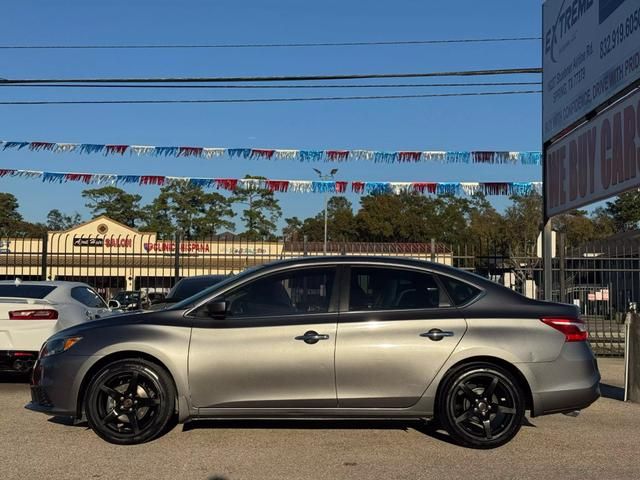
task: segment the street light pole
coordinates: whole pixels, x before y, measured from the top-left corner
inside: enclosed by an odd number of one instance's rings
[[[323,251],[324,255],[327,255],[328,231],[328,193],[325,193],[324,198],[324,234]],[[314,168],[313,170],[316,172],[320,180],[326,181],[334,179],[338,169],[333,169],[327,174],[323,174],[323,172],[319,170]]]

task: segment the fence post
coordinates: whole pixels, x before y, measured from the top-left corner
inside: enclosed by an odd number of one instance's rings
[[[563,304],[566,300],[566,287],[565,264],[566,259],[565,252],[565,242],[566,234],[562,231],[558,236],[559,246],[558,244],[559,253],[558,251],[559,261],[559,277],[560,297],[559,299]]]
[[[47,273],[48,251],[48,232],[43,235],[42,247],[41,264],[41,279],[46,282],[47,279]]]
[[[174,267],[174,284],[178,282],[180,278],[180,240],[181,240],[179,232],[176,232],[175,236]]]
[[[307,247],[308,237],[309,236],[305,235],[303,237],[303,256],[307,256]]]
[[[436,254],[435,247],[436,243],[435,242],[435,238],[431,238],[430,257],[431,262],[435,262],[436,260]]]

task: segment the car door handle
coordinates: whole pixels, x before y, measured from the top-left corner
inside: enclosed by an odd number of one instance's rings
[[[308,331],[303,335],[295,337],[295,340],[299,340],[303,341],[308,344],[314,344],[321,340],[328,340],[330,335],[324,334],[319,334],[314,331]]]
[[[426,337],[434,341],[439,341],[443,339],[445,337],[450,337],[454,336],[454,332],[450,331],[443,331],[439,329],[432,329],[427,332],[423,333],[420,334],[421,337]]]

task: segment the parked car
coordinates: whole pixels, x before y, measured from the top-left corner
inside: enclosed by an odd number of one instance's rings
[[[341,256],[294,259],[256,267],[224,281],[163,311],[123,315],[73,327],[53,335],[43,347],[33,374],[29,409],[52,415],[86,417],[91,428],[102,438],[115,444],[137,444],[160,436],[175,413],[179,420],[228,417],[265,418],[434,418],[462,445],[487,449],[507,443],[520,429],[526,409],[534,416],[584,409],[599,397],[599,371],[576,306],[531,300],[479,276],[442,265],[407,259]]]
[[[56,332],[70,326],[107,315],[112,313],[100,295],[87,284],[74,282],[52,281],[0,281],[0,371],[28,371],[35,361],[39,350],[45,340]]]
[[[164,301],[166,297],[164,293],[158,292],[149,292],[148,295],[149,301],[152,306],[156,304],[164,302]]]
[[[178,281],[163,300],[152,305],[151,310],[158,310],[166,308],[171,305],[184,300],[214,285],[227,278],[227,275],[204,275],[202,276],[187,277]]]
[[[147,294],[144,290],[137,290],[135,291],[119,291],[109,302],[109,306],[114,309],[125,311],[146,310],[151,307],[151,302]]]

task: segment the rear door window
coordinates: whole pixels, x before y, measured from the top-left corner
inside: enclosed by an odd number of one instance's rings
[[[58,287],[55,286],[45,285],[0,285],[0,297],[26,298],[33,299],[43,299],[54,290]]]
[[[394,310],[435,308],[449,306],[448,297],[432,274],[408,270],[378,267],[351,267],[349,311],[378,310]]]

